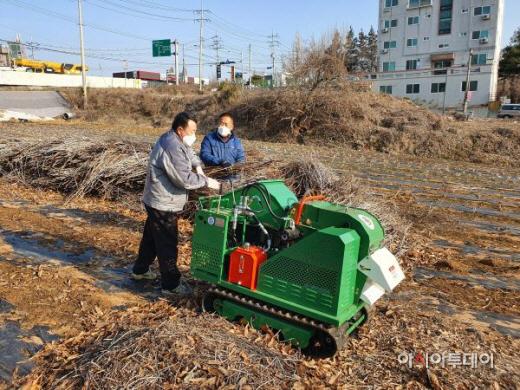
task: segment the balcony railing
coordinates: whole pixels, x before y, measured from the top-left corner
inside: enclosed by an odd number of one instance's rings
[[[408,7],[407,7],[408,9],[417,8],[421,7],[432,6],[432,0],[409,0]]]
[[[432,68],[426,68],[414,70],[385,71],[377,73],[376,78],[379,79],[408,79],[416,77],[446,76],[455,75],[465,75],[467,71],[467,67],[463,65],[455,65],[448,68],[440,68],[436,69]],[[487,65],[474,65],[470,68],[472,73],[489,73],[492,69],[492,65],[485,64]]]

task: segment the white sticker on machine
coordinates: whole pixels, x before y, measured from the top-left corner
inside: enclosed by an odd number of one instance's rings
[[[371,230],[374,230],[375,226],[373,220],[368,217],[362,214],[358,214],[358,218]]]

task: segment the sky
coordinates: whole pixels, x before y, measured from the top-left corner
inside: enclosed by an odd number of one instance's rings
[[[368,31],[372,25],[377,30],[378,0],[323,0],[317,1],[275,0],[204,0],[204,69],[204,77],[214,77],[216,60],[215,37],[219,40],[219,60],[242,61],[247,72],[249,45],[251,45],[252,69],[259,73],[269,73],[271,45],[274,40],[276,67],[281,66],[281,58],[289,53],[291,45],[297,32],[307,41],[331,32],[335,28],[346,31],[351,25],[357,33],[361,29]],[[189,76],[198,76],[199,26],[201,0],[83,0],[85,32],[86,61],[91,75],[109,75],[113,72],[128,70],[146,70],[164,72],[174,62],[172,57],[152,57],[152,39],[178,39],[181,64],[183,47]],[[35,42],[34,58],[52,60],[59,62],[80,63],[77,0],[0,0],[0,39],[13,40],[18,33],[24,43]],[[505,0],[505,13],[503,46],[507,44],[515,29],[520,27],[520,0]],[[236,64],[239,71],[242,65]]]

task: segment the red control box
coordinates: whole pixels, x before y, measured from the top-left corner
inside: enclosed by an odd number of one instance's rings
[[[267,254],[262,248],[255,246],[251,246],[249,247],[240,247],[231,253],[230,258],[230,264],[229,268],[228,281],[256,291],[258,269],[260,266],[267,258]]]

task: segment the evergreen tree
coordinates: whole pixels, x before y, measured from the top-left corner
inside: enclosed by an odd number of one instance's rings
[[[358,61],[359,55],[358,40],[353,29],[351,25],[349,31],[347,34],[344,45],[345,59],[345,66],[349,72],[355,72],[358,68]]]
[[[358,35],[358,71],[364,72],[368,72],[370,67],[369,60],[369,53],[368,38],[362,29]]]
[[[378,56],[377,49],[378,51],[377,38],[377,34],[372,25],[368,34],[368,59],[369,67],[368,72],[372,73],[377,72],[378,68]]]
[[[515,32],[508,46],[504,48],[502,52],[502,56],[499,67],[499,72],[501,77],[514,76],[520,76],[520,28],[515,31]]]

